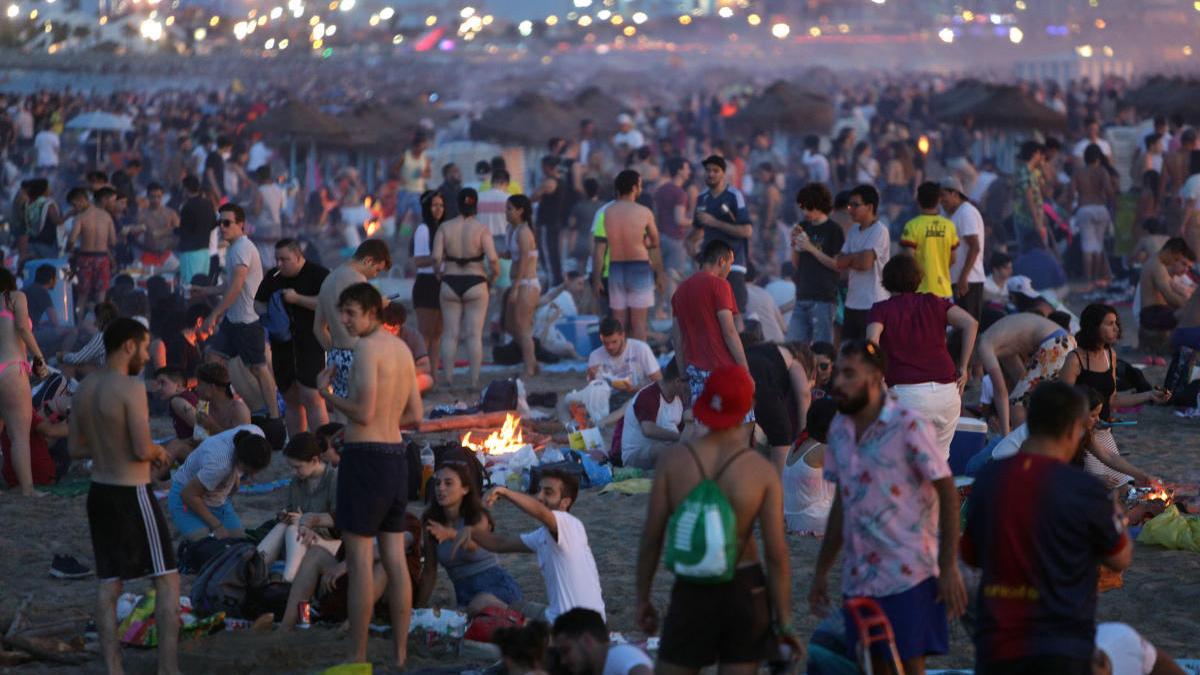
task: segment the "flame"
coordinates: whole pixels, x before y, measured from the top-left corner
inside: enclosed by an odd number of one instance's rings
[[[470,440],[471,432],[466,433],[460,441],[463,446],[477,452],[482,452],[489,455],[497,455],[508,454],[516,452],[525,444],[521,428],[521,418],[510,414],[506,414],[506,419],[500,430],[494,431],[480,442],[474,442]]]
[[[364,231],[368,237],[372,237],[381,227],[381,223],[376,219],[370,219],[364,223]]]
[[[1144,498],[1147,501],[1159,500],[1162,501],[1168,505],[1172,503],[1174,494],[1161,486],[1147,493]]]

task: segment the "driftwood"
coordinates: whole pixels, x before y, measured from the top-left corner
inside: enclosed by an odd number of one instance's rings
[[[37,660],[70,665],[78,665],[88,661],[88,656],[79,652],[69,643],[53,638],[40,637],[79,623],[78,619],[66,620],[22,630],[23,614],[33,600],[32,592],[24,598],[18,607],[13,619],[4,635],[0,640],[4,647],[17,651],[13,652],[4,652],[4,662],[20,659],[22,652]]]
[[[429,420],[422,420],[418,428],[419,433],[431,433],[455,430],[468,430],[482,428],[495,429],[501,427],[504,423],[507,415],[511,414],[515,415],[515,411],[499,411],[499,412],[458,415]]]
[[[18,606],[14,616],[5,634],[4,639],[6,640],[14,636],[19,629],[23,613],[31,603],[33,598],[33,593],[29,593],[24,597],[22,601]]]

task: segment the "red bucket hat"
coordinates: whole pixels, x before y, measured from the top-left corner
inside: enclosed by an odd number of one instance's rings
[[[718,431],[740,425],[754,405],[755,384],[748,371],[740,366],[732,365],[722,367],[711,373],[700,395],[694,405],[693,412],[696,419],[711,430]]]

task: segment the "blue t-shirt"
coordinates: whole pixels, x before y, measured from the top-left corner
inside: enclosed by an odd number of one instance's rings
[[[977,670],[988,664],[1034,656],[1057,656],[1089,660],[1094,650],[1095,618],[1100,560],[1130,545],[1122,520],[1101,482],[1079,468],[1045,457],[1020,453],[988,464],[978,474],[968,501],[967,525],[961,542],[963,561],[982,569],[978,598],[979,615],[975,636]]]
[[[1029,277],[1034,288],[1039,291],[1049,289],[1059,288],[1067,284],[1067,277],[1062,267],[1054,257],[1047,251],[1043,249],[1034,249],[1021,254],[1014,262],[1014,275],[1021,275]]]
[[[726,187],[720,194],[715,196],[708,190],[699,195],[696,207],[696,214],[704,212],[727,223],[741,225],[752,224],[744,195],[738,190],[732,187]],[[731,236],[714,228],[700,226],[699,221],[693,220],[694,227],[702,227],[704,234],[702,248],[715,239],[722,240],[732,248],[735,256],[734,271],[745,272],[748,258],[748,247],[749,239]]]

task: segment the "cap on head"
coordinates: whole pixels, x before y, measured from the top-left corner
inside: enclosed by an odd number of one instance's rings
[[[718,431],[734,427],[742,423],[754,403],[755,384],[748,371],[740,366],[733,365],[722,367],[711,373],[694,407],[694,417],[711,430]]]

